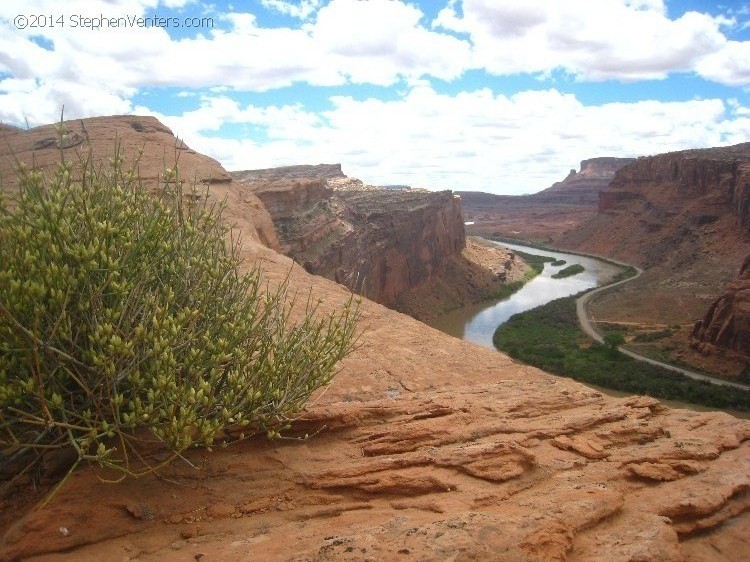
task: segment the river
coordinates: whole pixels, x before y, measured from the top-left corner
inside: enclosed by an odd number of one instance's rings
[[[427,323],[432,327],[458,338],[495,350],[492,338],[497,327],[504,323],[514,314],[535,308],[556,299],[576,294],[584,290],[606,284],[624,268],[595,258],[561,252],[543,250],[516,244],[493,242],[486,239],[486,243],[531,254],[548,256],[567,262],[563,265],[557,266],[546,263],[543,271],[511,296],[501,300],[487,302],[466,306],[443,315]],[[703,411],[723,411],[741,418],[750,419],[750,413],[725,410],[682,402],[660,399],[661,402],[671,407]],[[581,264],[586,270],[576,275],[559,279],[552,278],[553,274],[572,264]],[[613,396],[626,396],[632,394],[588,385],[605,394]]]
[[[621,267],[594,258],[554,251],[550,251],[514,244],[487,241],[487,243],[531,254],[548,256],[567,262],[563,265],[554,266],[549,263],[545,264],[544,270],[514,294],[502,300],[486,302],[457,309],[428,323],[434,328],[459,338],[495,350],[492,338],[497,327],[504,323],[514,314],[532,309],[556,299],[576,294],[584,290],[605,284],[621,271]],[[581,264],[585,271],[575,275],[555,280],[552,275],[571,264]]]

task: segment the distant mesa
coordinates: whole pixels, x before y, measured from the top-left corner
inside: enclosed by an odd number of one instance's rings
[[[392,185],[380,185],[381,188],[389,190],[412,190],[411,186],[407,185],[394,184]]]
[[[245,182],[252,181],[265,181],[322,179],[326,180],[333,179],[340,179],[348,177],[342,171],[341,164],[318,164],[316,165],[293,165],[270,168],[230,172],[234,179]]]
[[[614,177],[617,170],[633,162],[633,158],[599,157],[581,161],[580,171],[571,170],[566,178],[535,194],[515,196],[479,192],[457,191],[461,197],[466,221],[472,223],[466,233],[495,238],[518,238],[554,244],[556,239],[565,231],[573,229],[596,214],[601,190],[605,188]]]
[[[335,189],[381,189],[394,191],[411,190],[411,186],[402,184],[371,185],[365,183],[358,179],[348,177],[342,170],[342,164],[296,165],[282,166],[273,168],[257,169],[231,172],[232,177],[237,180],[248,183],[311,180],[315,179],[325,180],[330,188]]]
[[[532,199],[538,202],[568,204],[598,204],[600,190],[607,186],[614,177],[616,172],[626,165],[635,162],[633,158],[598,157],[581,161],[580,171],[571,170],[569,175],[563,180],[554,184],[548,188],[531,196]]]

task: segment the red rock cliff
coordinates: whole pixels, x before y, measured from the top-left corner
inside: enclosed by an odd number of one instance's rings
[[[683,265],[701,258],[701,252],[733,254],[731,248],[719,248],[729,239],[750,231],[750,143],[729,147],[681,151],[640,158],[618,170],[608,187],[600,190],[598,215],[581,228],[562,237],[560,245],[576,249],[607,254],[648,267],[661,264],[674,257]],[[745,255],[743,250],[738,256],[733,256],[730,265],[734,273]]]
[[[750,143],[743,143],[732,147],[690,150],[639,158],[633,163],[618,170],[608,188],[603,190],[600,197],[599,210],[604,211],[615,208],[619,202],[635,198],[643,191],[643,186],[659,185],[673,197],[685,200],[711,196],[719,202],[726,203],[728,209],[736,215],[740,223],[746,228],[750,227]]]
[[[712,352],[714,347],[728,349],[741,355],[750,360],[750,255],[745,260],[738,278],[728,285],[725,292],[713,302],[703,318],[697,322],[692,334],[692,346],[706,353]]]
[[[297,175],[293,181],[284,181],[279,174],[265,171],[257,180],[251,172],[235,172],[233,177],[248,178],[245,183],[253,188],[272,216],[283,252],[291,256],[310,272],[332,279],[356,291],[363,289],[367,297],[378,302],[391,305],[406,291],[432,279],[452,255],[458,255],[465,246],[465,237],[460,200],[449,191],[431,192],[413,190],[359,189],[332,189],[326,176],[303,179]],[[318,167],[310,167],[309,172],[313,175]],[[272,177],[273,181],[264,181],[264,177]],[[302,167],[294,167],[295,173]]]

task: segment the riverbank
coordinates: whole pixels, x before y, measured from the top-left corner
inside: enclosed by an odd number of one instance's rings
[[[543,304],[553,299],[578,293],[610,282],[622,272],[622,266],[610,264],[597,259],[574,255],[556,251],[543,251],[544,257],[529,258],[538,260],[541,268],[542,261],[550,262],[541,273],[522,286],[517,292],[508,298],[462,307],[427,322],[431,326],[451,335],[491,349],[495,349],[491,338],[497,326],[515,314]],[[578,263],[584,267],[584,271],[577,275],[560,279],[551,278],[565,265],[553,265],[554,262],[567,265]],[[520,255],[539,254],[534,248],[516,245],[507,245],[509,249]],[[482,244],[498,246],[497,242],[486,240]]]
[[[404,293],[395,304],[394,308],[423,322],[429,322],[440,316],[458,308],[488,301],[510,295],[536,274],[531,266],[527,265],[514,251],[468,237],[466,241],[466,247],[459,256],[451,258],[433,280]]]
[[[493,341],[497,348],[514,358],[554,374],[570,377],[581,382],[617,390],[723,409],[750,411],[750,391],[691,379],[659,366],[639,361],[603,344],[591,341],[580,329],[576,312],[576,295],[556,300],[513,317],[495,330]]]

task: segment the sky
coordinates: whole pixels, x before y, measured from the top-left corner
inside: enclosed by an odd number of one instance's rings
[[[297,164],[341,163],[346,174],[372,184],[403,184],[431,189],[474,190],[507,194],[534,193],[562,179],[584,159],[605,156],[632,157],[685,149],[729,145],[750,141],[750,0],[419,0],[236,0],[232,2],[191,0],[3,0],[0,6],[0,123],[31,127],[57,121],[64,106],[65,119],[120,114],[154,115],[192,148],[217,159],[229,171]]]

